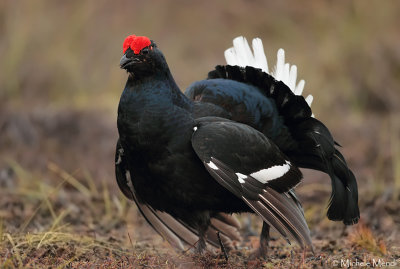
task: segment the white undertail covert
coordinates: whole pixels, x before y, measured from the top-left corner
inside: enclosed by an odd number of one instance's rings
[[[292,65],[289,63],[285,63],[285,53],[282,48],[277,51],[277,62],[274,68],[270,71],[268,67],[268,62],[264,50],[262,42],[260,38],[254,38],[252,42],[252,51],[247,41],[242,35],[233,40],[233,46],[225,51],[225,58],[228,65],[235,65],[243,67],[250,66],[261,69],[275,78],[276,80],[281,81],[289,87],[294,94],[298,95],[302,95],[305,83],[305,80],[300,80],[296,85],[297,77],[297,69],[296,65]],[[313,95],[308,95],[305,99],[310,107],[313,100]]]

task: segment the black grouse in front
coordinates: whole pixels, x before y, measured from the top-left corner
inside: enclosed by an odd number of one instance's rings
[[[183,249],[183,242],[192,245],[197,244],[197,249],[200,253],[206,246],[206,242],[217,246],[216,230],[221,232],[225,241],[241,238],[237,232],[238,222],[229,214],[241,212],[254,212],[264,220],[259,255],[265,255],[270,225],[288,240],[293,239],[303,247],[312,245],[309,232],[301,206],[292,189],[301,181],[302,175],[298,167],[313,168],[327,173],[331,176],[333,190],[328,215],[331,220],[341,220],[346,224],[356,223],[359,217],[357,187],[354,176],[347,166],[343,157],[335,147],[335,142],[327,128],[312,116],[311,109],[303,97],[294,94],[285,84],[259,69],[253,67],[219,66],[208,74],[208,79],[194,83],[183,94],[175,83],[162,52],[147,37],[129,36],[124,43],[124,54],[119,65],[128,71],[129,76],[118,107],[118,123],[119,139],[116,150],[116,174],[118,185],[126,196],[135,201],[139,209],[150,225],[174,246]]]

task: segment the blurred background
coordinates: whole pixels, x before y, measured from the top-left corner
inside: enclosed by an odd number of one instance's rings
[[[360,189],[361,224],[346,230],[342,224],[327,221],[325,214],[330,191],[330,182],[326,175],[304,171],[305,181],[298,189],[317,245],[329,252],[335,250],[337,234],[345,238],[347,250],[399,258],[399,250],[400,201],[400,64],[400,1],[309,1],[302,3],[295,1],[182,1],[65,1],[55,0],[22,1],[2,0],[0,6],[0,262],[16,266],[34,264],[39,260],[66,256],[59,262],[92,260],[94,246],[99,249],[97,259],[124,254],[122,248],[135,249],[148,245],[159,246],[151,250],[159,254],[165,243],[149,229],[134,207],[119,193],[114,176],[114,151],[117,138],[116,117],[118,101],[128,75],[119,66],[123,41],[128,34],[144,35],[155,41],[164,53],[178,85],[184,90],[193,81],[203,79],[214,66],[225,63],[223,51],[232,45],[232,38],[243,35],[249,39],[261,37],[271,67],[275,62],[277,49],[285,48],[287,61],[298,66],[298,77],[306,81],[304,95],[314,95],[313,113],[329,127],[335,138],[343,147],[342,152],[357,177]],[[65,243],[75,244],[72,251]]]

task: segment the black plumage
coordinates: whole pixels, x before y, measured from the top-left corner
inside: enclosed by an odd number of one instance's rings
[[[348,169],[343,157],[335,148],[335,143],[327,128],[319,121],[311,117],[311,110],[302,96],[295,96],[286,85],[260,70],[251,67],[241,68],[237,66],[218,66],[208,75],[208,79],[194,83],[182,94],[173,78],[163,55],[154,42],[141,37],[145,45],[138,47],[139,41],[127,48],[121,61],[121,67],[128,71],[129,76],[118,107],[118,124],[119,138],[116,151],[116,174],[118,185],[126,196],[135,201],[139,209],[149,223],[172,244],[182,249],[181,243],[194,244],[198,239],[197,248],[200,252],[206,247],[206,241],[216,245],[215,231],[221,231],[225,236],[226,242],[237,237],[237,222],[226,214],[240,212],[253,212],[265,220],[261,240],[266,240],[270,225],[286,238],[292,238],[302,246],[311,246],[309,231],[299,202],[291,189],[301,181],[302,175],[297,166],[306,167],[323,171],[331,175],[333,191],[328,217],[335,220],[342,220],[347,224],[356,223],[359,217],[357,201],[357,185],[352,172]]]

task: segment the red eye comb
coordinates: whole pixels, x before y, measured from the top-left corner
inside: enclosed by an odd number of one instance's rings
[[[136,54],[139,54],[142,49],[150,45],[151,43],[150,39],[148,37],[142,36],[129,35],[125,40],[123,44],[123,52],[124,54],[129,47],[130,47],[132,51]]]

